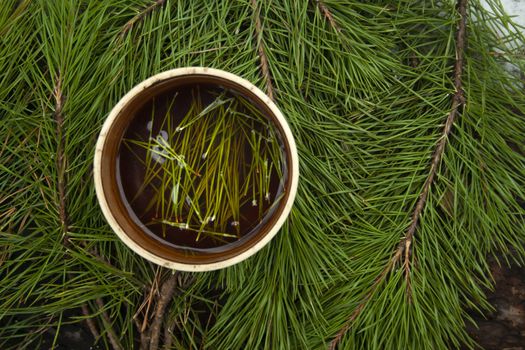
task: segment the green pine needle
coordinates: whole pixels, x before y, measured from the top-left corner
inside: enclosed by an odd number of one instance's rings
[[[50,331],[57,345],[66,324],[90,321],[100,336],[95,340],[101,348],[140,349],[142,325],[149,331],[161,298],[158,291],[171,274],[136,255],[118,240],[103,218],[95,196],[92,174],[94,146],[102,124],[111,108],[131,87],[155,73],[182,66],[205,66],[228,70],[270,91],[291,126],[300,156],[300,184],[294,207],[282,230],[265,249],[238,265],[220,271],[177,277],[177,291],[167,304],[160,341],[174,349],[326,349],[359,305],[364,305],[339,343],[339,349],[444,349],[477,346],[465,330],[469,308],[483,312],[490,308],[484,293],[493,286],[486,257],[500,251],[508,262],[524,263],[525,133],[524,47],[524,37],[496,0],[488,1],[491,11],[485,10],[477,0],[468,1],[467,42],[462,80],[466,103],[454,124],[421,215],[412,250],[413,263],[410,276],[411,299],[407,298],[407,281],[403,268],[397,264],[377,283],[411,222],[411,216],[429,172],[430,162],[451,106],[458,13],[454,2],[360,1],[168,1],[137,0],[93,1],[3,0],[0,5],[0,167],[0,349],[39,348]]]

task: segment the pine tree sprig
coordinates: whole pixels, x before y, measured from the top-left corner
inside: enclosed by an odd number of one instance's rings
[[[300,156],[300,182],[294,206],[280,233],[262,250],[248,260],[224,270],[198,274],[187,288],[181,279],[163,314],[158,346],[176,349],[325,349],[346,324],[351,324],[338,344],[339,349],[422,349],[477,348],[465,326],[473,321],[468,310],[485,313],[491,307],[485,292],[493,287],[488,256],[501,253],[500,263],[524,264],[525,130],[523,35],[497,0],[470,0],[467,14],[468,42],[463,53],[461,84],[466,105],[461,100],[408,250],[404,241],[442,136],[457,89],[452,68],[457,60],[458,11],[455,2],[322,0],[340,30],[336,30],[318,2],[276,1],[234,1],[168,1],[136,20],[132,20],[157,2],[153,0],[76,1],[4,0],[0,6],[0,345],[1,349],[28,349],[61,346],[66,330],[88,320],[94,327],[95,347],[112,348],[111,327],[121,347],[149,349],[151,340],[146,338],[158,304],[160,284],[173,272],[153,265],[124,246],[102,217],[92,182],[93,153],[99,130],[109,111],[135,84],[160,71],[187,66],[206,66],[227,70],[267,89],[259,49],[263,45],[275,102],[291,126]],[[60,77],[63,153],[65,162],[60,172],[57,165],[56,78]],[[58,181],[64,178],[69,247],[64,246]],[[402,242],[404,248],[395,264],[391,262]],[[130,20],[134,24],[121,36]]]
[[[453,74],[455,91],[452,98],[451,109],[446,119],[442,133],[439,139],[431,160],[429,174],[420,193],[412,216],[411,223],[404,237],[400,242],[393,256],[393,265],[402,264],[404,270],[407,295],[410,301],[411,288],[410,290],[410,281],[414,238],[418,225],[419,221],[424,209],[430,188],[433,183],[442,159],[446,144],[457,116],[466,103],[462,83],[462,76],[464,61],[464,54],[467,37],[466,33],[467,9],[467,0],[459,0],[457,5],[459,16],[455,47],[456,49],[456,56]]]
[[[95,323],[91,318],[91,314],[87,306],[85,304],[81,306],[81,310],[82,314],[85,317],[85,321],[88,328],[95,341],[96,341],[100,338],[100,334]]]
[[[329,9],[324,3],[322,0],[316,0],[316,4],[319,9],[323,15],[327,20],[335,31],[340,34],[342,30],[341,29],[330,10]]]
[[[141,21],[145,17],[152,12],[161,7],[165,4],[166,0],[155,0],[153,3],[145,8],[125,24],[121,31],[119,38],[121,40],[132,30],[135,25]]]
[[[112,322],[106,311],[106,307],[105,304],[101,298],[96,298],[95,302],[100,311],[101,309],[102,318],[104,326],[104,330],[107,334],[108,338],[113,350],[124,350],[120,343],[119,338],[112,326]]]
[[[270,99],[274,101],[274,88],[272,83],[272,79],[269,67],[267,54],[266,53],[265,43],[263,35],[263,28],[260,16],[261,10],[258,5],[257,0],[251,0],[251,4],[255,25],[255,31],[254,36],[256,43],[257,50],[260,62],[261,74],[265,83],[266,87],[265,91]]]
[[[397,246],[391,258],[375,280],[369,291],[352,313],[344,325],[331,342],[328,348],[331,350],[335,350],[343,337],[350,327],[366,306],[375,291],[390,274],[395,267],[400,265],[404,272],[406,295],[409,303],[413,293],[411,286],[412,271],[415,235],[418,227],[421,215],[423,214],[430,188],[433,183],[442,159],[446,144],[448,140],[457,115],[462,112],[460,110],[466,103],[464,95],[462,79],[464,62],[464,54],[467,37],[466,31],[467,27],[467,4],[468,0],[457,0],[457,8],[459,16],[456,35],[455,48],[455,59],[453,71],[454,89],[454,93],[452,97],[451,107],[446,119],[443,130],[439,138],[431,159],[429,174],[426,179],[420,192],[412,215],[410,224],[404,236]]]
[[[67,160],[64,153],[65,143],[65,139],[63,131],[64,125],[63,107],[64,99],[62,88],[62,77],[59,70],[53,93],[55,101],[54,112],[54,118],[56,125],[57,149],[56,162],[58,177],[57,182],[59,202],[57,206],[59,210],[59,216],[63,232],[64,245],[67,247],[69,245],[67,209],[66,205],[67,181],[66,176]]]

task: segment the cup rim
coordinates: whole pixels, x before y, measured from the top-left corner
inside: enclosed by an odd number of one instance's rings
[[[154,75],[139,83],[123,96],[110,112],[103,125],[96,144],[94,159],[94,180],[97,198],[103,214],[111,228],[128,247],[144,258],[159,265],[173,269],[185,271],[208,271],[220,269],[236,264],[248,258],[264,247],[278,232],[290,213],[297,191],[299,176],[299,161],[295,141],[289,125],[281,112],[272,100],[263,92],[249,81],[234,74],[222,70],[205,67],[186,67],[169,70]],[[277,219],[262,238],[252,246],[236,255],[227,258],[223,260],[207,263],[186,263],[170,260],[152,253],[130,238],[118,222],[110,208],[103,186],[102,174],[101,170],[103,150],[111,128],[120,113],[125,106],[144,90],[160,82],[177,77],[192,75],[209,76],[224,79],[236,85],[249,90],[270,110],[275,121],[281,129],[282,136],[288,145],[288,152],[289,159],[287,164],[290,169],[287,188],[289,192],[284,205]]]

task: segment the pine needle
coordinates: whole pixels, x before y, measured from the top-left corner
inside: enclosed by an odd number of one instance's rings
[[[525,263],[525,209],[524,87],[523,29],[515,24],[498,1],[469,0],[468,12],[450,2],[348,1],[167,1],[141,0],[88,1],[6,0],[0,4],[0,272],[0,348],[9,350],[49,347],[49,335],[59,347],[67,326],[86,321],[100,348],[150,346],[149,330],[155,318],[162,320],[155,346],[176,349],[320,349],[335,345],[340,349],[424,349],[477,348],[465,326],[472,321],[469,312],[485,312],[491,307],[484,293],[493,286],[487,257],[498,253],[502,263]],[[242,263],[220,271],[194,275],[192,283],[177,280],[174,295],[157,315],[160,294],[155,292],[155,279],[172,273],[139,257],[119,241],[102,216],[92,183],[94,146],[104,118],[121,97],[135,85],[155,73],[184,66],[206,66],[227,70],[255,83],[270,95],[291,126],[300,155],[300,179],[297,197],[288,220],[267,247]],[[463,27],[469,36],[462,50]],[[145,312],[151,294],[150,311]]]

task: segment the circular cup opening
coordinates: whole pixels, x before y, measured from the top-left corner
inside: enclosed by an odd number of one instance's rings
[[[113,109],[104,124],[97,143],[95,157],[95,182],[98,198],[103,212],[110,225],[125,244],[142,256],[160,265],[180,270],[193,271],[213,270],[229,266],[245,259],[263,247],[279,230],[290,211],[296,193],[298,178],[298,158],[294,140],[287,122],[273,102],[262,92],[251,83],[233,74],[210,68],[191,67],[177,69],[161,73],[142,82],[125,95]],[[180,120],[195,97],[195,91],[203,92],[199,97],[206,106],[214,101],[210,93],[220,94],[223,90],[230,96],[220,95],[224,97],[239,96],[270,123],[274,130],[282,151],[282,166],[278,181],[272,180],[273,200],[262,216],[240,215],[245,221],[231,221],[231,225],[246,227],[242,234],[238,227],[227,232],[236,234],[235,238],[220,238],[206,237],[194,242],[190,232],[183,235],[164,231],[162,236],[156,224],[151,226],[151,217],[145,220],[144,213],[136,208],[146,206],[144,198],[151,197],[151,193],[138,199],[132,199],[133,185],[139,177],[145,178],[138,163],[132,161],[132,154],[138,154],[130,145],[134,136],[143,133],[156,134],[142,139],[154,142],[165,142],[158,137],[167,139],[168,131],[171,139],[179,131],[175,125],[168,128],[157,120],[148,121],[148,111],[155,110],[155,106],[163,106],[160,102],[170,98],[178,99],[180,115],[174,115],[175,120]],[[170,230],[182,230],[178,223],[170,221],[168,225],[162,224]],[[156,155],[153,153],[159,163],[165,159]],[[138,125],[146,126],[145,130],[138,129]],[[176,237],[191,237],[189,241]],[[192,137],[199,137],[195,133],[195,127]],[[159,115],[159,111],[149,115]],[[142,161],[142,169],[147,166]]]

